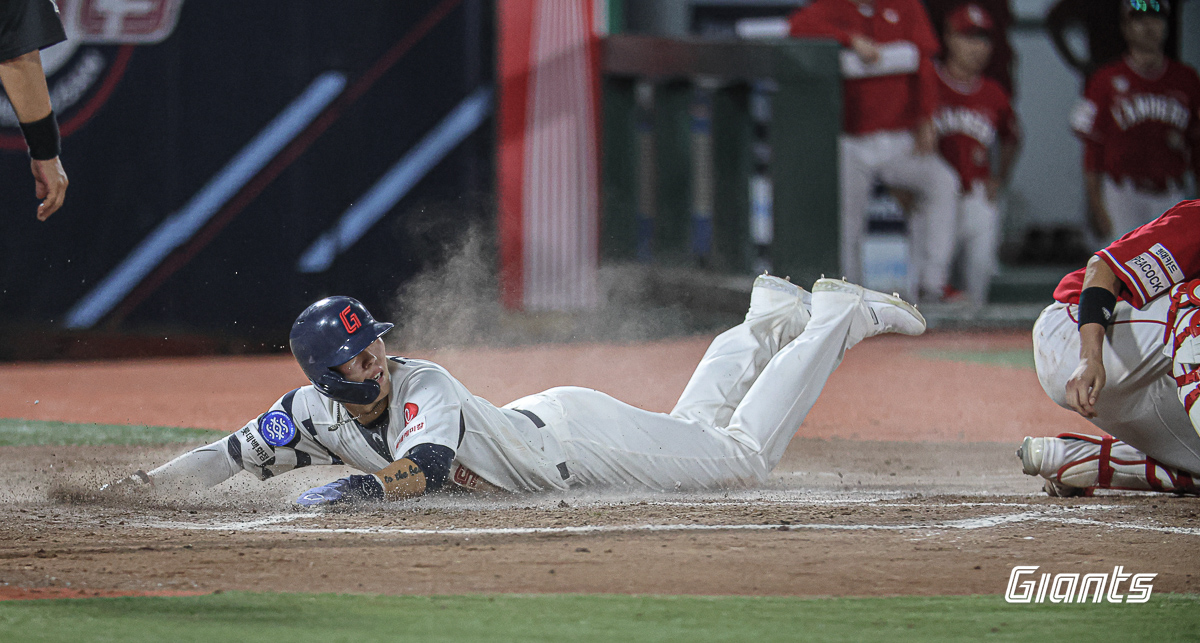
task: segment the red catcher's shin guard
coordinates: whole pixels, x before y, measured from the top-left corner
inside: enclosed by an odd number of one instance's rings
[[[1090,490],[1107,489],[1185,493],[1197,493],[1195,482],[1190,474],[1166,466],[1124,442],[1110,436],[1100,437],[1064,432],[1055,441],[1055,450],[1046,454],[1058,465],[1048,477],[1052,481],[1066,486]]]

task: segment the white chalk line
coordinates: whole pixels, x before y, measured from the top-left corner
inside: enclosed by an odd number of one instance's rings
[[[896,524],[779,523],[769,524],[669,524],[591,525],[548,527],[432,528],[378,527],[304,527],[283,524],[311,518],[312,514],[282,514],[249,521],[215,524],[162,521],[148,521],[131,527],[200,531],[226,531],[325,534],[480,536],[579,534],[637,532],[789,531],[794,530],[841,531],[922,531],[973,530],[1035,522],[1048,522],[1156,532],[1180,535],[1200,536],[1200,529],[1159,526],[1124,522],[1112,522],[1055,515],[1100,508],[1100,506],[1059,508],[1049,511],[1029,511],[1011,514],[926,523]]]

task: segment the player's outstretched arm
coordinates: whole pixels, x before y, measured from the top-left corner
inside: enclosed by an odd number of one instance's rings
[[[108,493],[124,492],[134,490],[150,490],[176,492],[197,490],[210,487],[223,482],[242,469],[230,456],[227,443],[230,438],[224,438],[216,442],[190,451],[153,470],[148,473],[140,470],[127,477],[101,487],[101,492]]]
[[[298,498],[297,504],[308,507],[314,507],[367,500],[399,500],[415,497],[440,488],[446,481],[454,454],[453,450],[445,446],[433,444],[421,444],[408,451],[406,456],[373,474],[363,475],[353,475],[307,491]]]
[[[1095,405],[1105,384],[1106,374],[1103,362],[1103,349],[1106,332],[1122,284],[1107,264],[1097,256],[1091,259],[1086,270],[1079,307],[1080,361],[1066,385],[1066,400],[1069,406],[1085,418],[1096,418]]]

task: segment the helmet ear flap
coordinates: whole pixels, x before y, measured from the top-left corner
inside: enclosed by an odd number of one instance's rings
[[[351,382],[330,371],[323,374],[312,382],[316,389],[326,396],[341,403],[357,405],[366,405],[375,401],[378,397],[381,389],[379,383],[373,380],[361,382]]]

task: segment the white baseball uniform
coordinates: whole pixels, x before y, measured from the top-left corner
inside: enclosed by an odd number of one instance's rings
[[[480,480],[510,491],[562,490],[576,486],[634,486],[656,490],[716,488],[759,484],[766,480],[846,350],[863,338],[881,332],[879,317],[863,300],[862,292],[821,291],[811,295],[779,279],[759,278],[745,322],[716,337],[671,414],[644,411],[590,389],[564,386],[519,399],[501,408],[473,395],[443,368],[429,361],[389,357],[392,390],[387,414],[368,427],[350,419],[344,409],[309,386],[287,393],[267,412],[227,438],[185,454],[149,473],[158,486],[212,486],[245,469],[263,479],[307,465],[345,463],[366,472],[378,472],[419,444],[440,444],[455,451],[450,477],[460,487],[475,488]]]
[[[1104,356],[1106,383],[1095,406],[1097,414],[1091,423],[1163,464],[1192,473],[1200,473],[1200,436],[1180,401],[1179,388],[1172,374],[1173,358],[1170,350],[1164,352],[1171,301],[1167,295],[1172,286],[1200,276],[1200,201],[1185,201],[1152,222],[1136,229],[1097,254],[1126,286],[1105,339]],[[1066,409],[1066,385],[1079,361],[1080,341],[1076,311],[1084,273],[1083,269],[1065,277],[1055,292],[1056,302],[1044,310],[1033,328],[1035,363],[1040,383],[1050,398]]]

